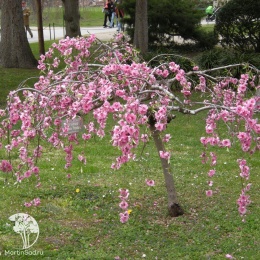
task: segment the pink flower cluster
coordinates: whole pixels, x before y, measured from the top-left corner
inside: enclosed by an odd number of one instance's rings
[[[249,165],[248,167],[247,165],[247,161],[244,159],[238,159],[237,161],[239,165],[240,171],[241,171],[240,174],[241,177],[246,179],[247,180],[249,179],[250,171]]]
[[[25,207],[38,206],[39,206],[41,202],[40,198],[36,198],[34,199],[30,202],[25,202],[24,205]]]
[[[170,152],[164,151],[159,151],[159,154],[162,159],[170,160],[171,155]]]
[[[119,214],[120,218],[120,222],[122,223],[126,223],[129,219],[129,213],[127,209],[128,209],[128,205],[127,201],[129,196],[129,190],[127,189],[121,189],[119,190],[120,194],[119,198],[121,199],[121,203],[120,201],[119,206],[123,211],[124,209],[124,212],[122,212]]]
[[[9,161],[5,160],[2,160],[0,166],[0,170],[6,173],[13,171],[12,170],[12,166]]]
[[[251,184],[249,184],[243,189],[242,189],[239,199],[237,201],[238,206],[238,210],[241,216],[245,215],[247,211],[247,207],[251,202],[249,198],[251,197],[245,193],[250,190],[251,186]]]
[[[251,197],[245,193],[250,190],[251,186],[251,184],[247,184],[247,186],[246,187],[242,189],[239,199],[237,201],[238,206],[238,210],[241,216],[245,215],[247,211],[247,207],[251,202],[249,198]],[[250,173],[250,169],[247,165],[247,161],[244,159],[238,159],[237,161],[239,165],[240,171],[240,176],[246,180],[249,180]]]

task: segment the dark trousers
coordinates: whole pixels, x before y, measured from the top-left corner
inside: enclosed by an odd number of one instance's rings
[[[33,34],[29,26],[30,25],[26,25],[25,26],[24,25],[25,29],[27,35],[27,31],[28,31],[32,39],[33,35]]]
[[[103,26],[106,27],[107,27],[107,20],[108,18],[110,23],[111,21],[111,15],[109,11],[107,14],[106,12],[104,18],[104,22]]]

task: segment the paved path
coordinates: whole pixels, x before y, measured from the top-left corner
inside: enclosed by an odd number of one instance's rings
[[[106,41],[112,39],[116,32],[116,28],[104,28],[100,26],[101,27],[81,27],[81,34],[83,35],[94,34],[101,40]],[[53,28],[45,27],[43,31],[44,31],[44,40],[48,40],[59,39],[64,38],[65,32],[65,28],[61,27],[57,27]],[[31,27],[33,34],[33,38],[30,38],[29,34],[27,33],[29,43],[38,41],[38,32],[37,27]],[[202,25],[209,24],[214,24],[214,20],[213,22],[207,22],[204,18],[201,22]],[[181,42],[183,41],[180,37],[176,37],[175,41],[176,40]]]
[[[113,28],[93,27],[84,27],[82,28],[81,29],[81,33],[83,36],[91,34],[95,34],[100,40],[109,40],[113,38],[114,34],[116,34],[116,32],[117,28]],[[57,27],[53,28],[46,27],[43,31],[44,35],[44,41],[49,40],[60,39],[64,38],[65,33],[65,29],[61,27]],[[33,38],[30,38],[30,35],[27,33],[28,40],[30,43],[34,42],[38,42],[38,31],[37,27],[31,27],[31,29],[33,33]]]

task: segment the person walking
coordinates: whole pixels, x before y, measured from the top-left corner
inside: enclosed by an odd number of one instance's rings
[[[111,24],[111,0],[106,0],[106,1],[103,11],[105,15],[104,18],[104,22],[103,26],[104,28],[108,27],[107,24],[107,18]]]
[[[111,0],[111,15],[110,28],[114,27],[114,19],[116,15],[116,5],[115,7],[116,0],[115,3]]]
[[[27,35],[27,31],[28,31],[31,37],[32,38],[33,38],[33,34],[29,26],[29,22],[30,10],[27,6],[25,1],[22,1],[23,18],[25,30]]]
[[[206,21],[210,21],[211,16],[212,16],[214,11],[213,6],[208,6],[205,11],[206,15],[207,13]]]
[[[117,32],[123,31],[122,20],[124,16],[124,12],[122,8],[120,6],[120,2],[118,3],[118,1],[115,2],[119,5],[116,5],[116,9],[117,25]]]

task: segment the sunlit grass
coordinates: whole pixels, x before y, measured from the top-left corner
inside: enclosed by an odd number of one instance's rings
[[[102,12],[102,8],[100,7],[87,7],[85,8],[80,8],[80,26],[85,27],[102,26],[104,15]],[[59,8],[49,8],[47,7],[43,8],[43,26],[45,27],[52,26],[59,27],[63,27],[64,25],[64,19],[63,21],[64,14],[64,10],[62,6]],[[36,13],[32,13],[30,17],[31,26],[37,26],[37,20]]]

